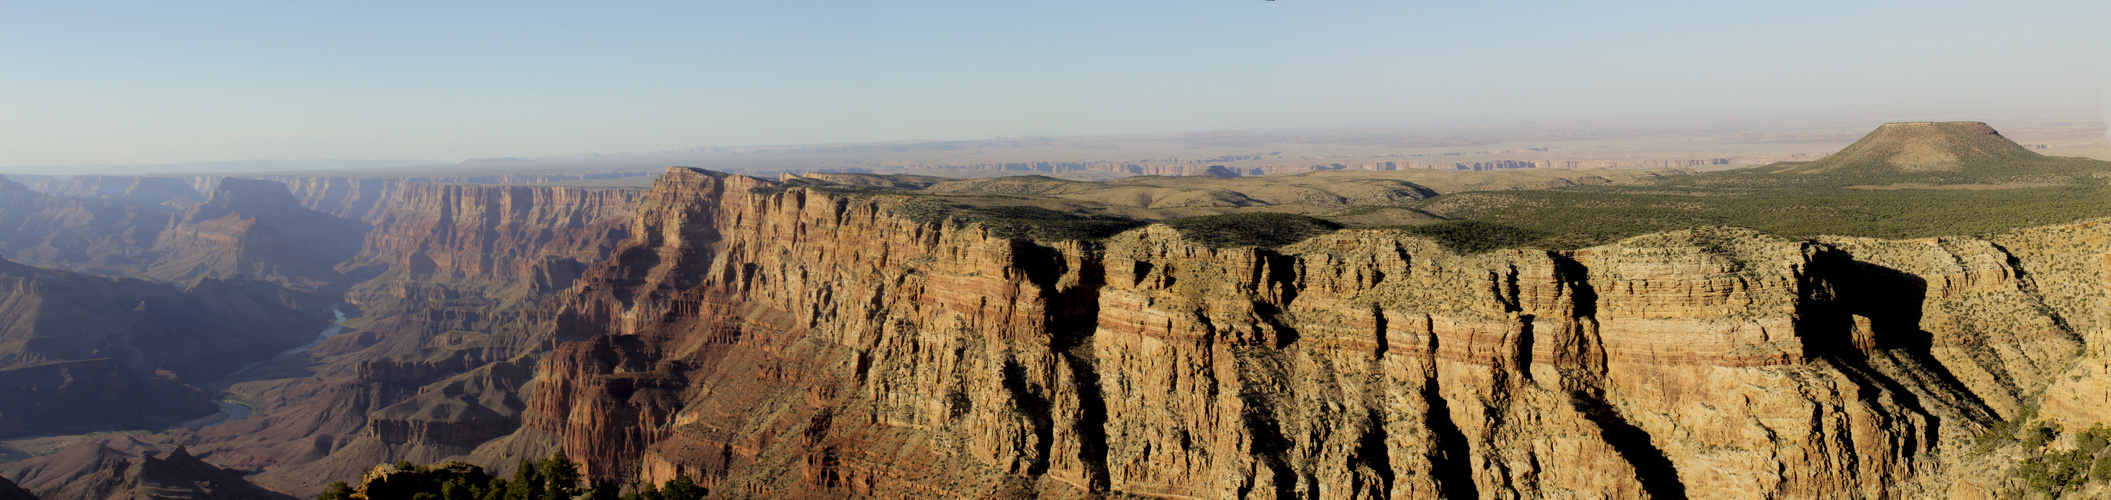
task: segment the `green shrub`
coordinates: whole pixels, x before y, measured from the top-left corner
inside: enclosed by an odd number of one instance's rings
[[[363,492],[366,498],[379,499],[484,500],[618,500],[616,484],[584,481],[577,472],[578,465],[560,452],[544,460],[522,460],[511,480],[491,477],[481,467],[461,462],[448,462],[424,467],[405,461],[377,466],[373,470],[388,471],[363,480],[356,488],[345,482],[332,482],[317,499],[322,500],[349,500],[357,492]],[[704,496],[705,490],[685,476],[669,481],[666,489],[650,488],[651,496],[641,496],[650,485],[622,498],[652,500],[695,500]]]
[[[2042,448],[2052,440],[2056,438],[2060,433],[2057,427],[2049,423],[2041,423],[2040,425],[2027,431],[2023,440],[2025,447],[2033,450]]]
[[[1469,192],[1451,194],[1424,201],[1415,207],[1448,218],[1498,224],[1553,235],[1532,244],[1554,248],[1572,248],[1606,243],[1641,234],[1705,226],[1740,226],[1788,237],[1829,235],[1894,238],[1990,234],[2010,229],[2066,222],[2085,218],[2111,216],[2111,188],[2087,185],[1980,190],[1944,189],[1863,190],[1822,187],[1764,189],[1701,187],[1582,186],[1549,190]]]
[[[2062,452],[2052,452],[2025,460],[2019,469],[2019,475],[2030,489],[2041,492],[2061,492],[2082,485],[2088,478],[2095,460],[2092,454],[2078,450]]]

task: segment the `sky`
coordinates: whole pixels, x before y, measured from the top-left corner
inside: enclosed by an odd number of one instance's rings
[[[455,161],[468,158],[659,150],[697,146],[1308,128],[1467,119],[1522,120],[1693,115],[1861,114],[1919,119],[1970,119],[1974,113],[2111,109],[2111,1],[1472,2],[1287,0],[966,2],[754,1],[735,2],[45,1],[0,0],[0,165],[173,163],[265,159],[381,159]]]

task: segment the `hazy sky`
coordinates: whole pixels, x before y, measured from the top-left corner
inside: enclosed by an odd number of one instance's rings
[[[0,1],[0,165],[344,158],[457,160],[472,157],[653,150],[695,146],[1333,126],[1464,118],[1515,119],[1693,114],[1897,113],[1901,117],[2070,108],[2097,113],[2111,98],[2111,1],[1482,2],[1284,0],[969,2],[730,2]]]

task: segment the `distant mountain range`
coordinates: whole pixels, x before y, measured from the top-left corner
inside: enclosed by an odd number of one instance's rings
[[[186,163],[116,165],[110,164],[34,165],[0,167],[0,174],[56,175],[115,174],[144,174],[270,172],[355,169],[448,164],[453,162],[426,160],[242,160]]]

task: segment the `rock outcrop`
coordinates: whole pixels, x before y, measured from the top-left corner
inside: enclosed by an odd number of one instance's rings
[[[728,496],[872,495],[890,497],[1122,494],[1186,498],[1253,497],[1918,497],[1947,493],[1971,439],[2053,382],[2101,326],[2066,318],[2103,309],[2103,259],[2047,258],[1982,239],[1793,241],[1732,228],[1678,231],[1568,252],[1509,250],[1461,256],[1397,231],[1345,231],[1277,249],[1206,248],[1161,225],[1099,242],[1038,243],[989,237],[978,228],[916,223],[890,214],[891,198],[770,188],[771,181],[673,168],[640,203],[631,239],[544,307],[553,338],[576,337],[540,360],[517,439],[551,439],[599,476],[661,481],[678,474],[697,475]],[[2081,244],[2051,229],[2009,237],[2039,249]]]

